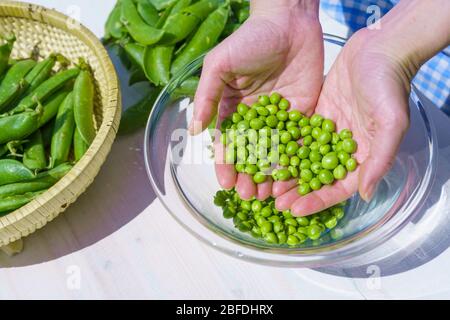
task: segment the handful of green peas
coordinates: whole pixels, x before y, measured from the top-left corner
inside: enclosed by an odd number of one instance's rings
[[[346,128],[337,133],[335,122],[318,114],[307,117],[297,110],[293,109],[289,110],[291,103],[277,92],[270,95],[260,95],[257,101],[250,106],[243,103],[239,103],[235,112],[221,123],[221,142],[226,146],[225,159],[226,164],[234,164],[237,172],[250,174],[256,184],[264,183],[270,175],[276,181],[285,181],[291,179],[298,179],[298,193],[303,196],[313,191],[321,189],[325,185],[331,185],[334,181],[345,179],[347,173],[357,169],[357,161],[352,155],[357,151],[357,145],[350,130]]]
[[[129,79],[129,85],[146,81],[150,83],[153,93],[147,96],[136,104],[126,109],[122,117],[120,133],[130,133],[142,127],[145,123],[142,119],[147,119],[150,109],[160,90],[175,76],[191,62],[212,48],[222,40],[234,32],[249,17],[249,1],[243,0],[118,0],[106,21],[104,40],[118,50],[118,55],[130,74]],[[194,96],[200,78],[194,76],[185,80],[174,93],[174,96]]]
[[[289,210],[279,212],[275,207],[275,202],[273,198],[269,198],[263,201],[256,200],[250,201],[242,200],[234,189],[230,190],[221,190],[217,192],[214,199],[214,203],[218,206],[222,208],[224,218],[229,219],[233,219],[234,226],[240,231],[250,233],[253,237],[261,239],[270,244],[286,245],[290,247],[296,247],[308,241],[312,241],[314,245],[325,239],[325,236],[329,234],[333,239],[339,239],[341,236],[341,232],[335,228],[339,222],[345,215],[344,209],[345,203],[334,206],[323,211],[307,217],[294,217]]]
[[[94,103],[94,82],[88,65],[83,61],[75,68],[67,68],[68,61],[59,54],[53,54],[38,61],[32,58],[17,60],[10,58],[15,38],[9,35],[0,46],[0,209],[0,216],[6,215],[29,202],[59,181],[85,153],[96,135],[93,113]],[[57,66],[59,71],[54,71]]]

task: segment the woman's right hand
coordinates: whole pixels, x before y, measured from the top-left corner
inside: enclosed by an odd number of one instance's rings
[[[235,111],[236,104],[242,100],[246,102],[255,101],[259,94],[267,94],[274,91],[278,92],[288,99],[293,107],[307,114],[311,114],[316,106],[323,80],[323,36],[318,17],[319,0],[281,0],[276,2],[269,0],[251,1],[251,15],[239,30],[226,39],[206,56],[200,81],[194,102],[194,117],[189,129],[191,134],[198,134],[206,128],[219,110],[218,123]],[[216,172],[219,183],[225,189],[235,187],[241,198],[249,199],[255,196],[259,199],[265,199],[272,194],[272,182],[270,178],[265,182],[257,186],[249,175],[242,173],[237,174],[232,164],[226,164],[224,160],[224,147],[219,140],[215,139]]]

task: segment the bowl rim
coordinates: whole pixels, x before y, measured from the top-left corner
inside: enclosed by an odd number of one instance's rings
[[[118,78],[113,64],[105,48],[97,37],[87,28],[81,22],[75,21],[76,26],[70,29],[69,22],[74,23],[73,19],[55,10],[39,5],[24,2],[10,1],[1,1],[0,6],[0,18],[10,17],[34,21],[52,26],[75,37],[84,43],[98,59],[99,66],[98,70],[104,75],[105,90],[101,99],[106,102],[102,107],[102,122],[97,131],[96,137],[86,153],[63,178],[45,192],[26,205],[7,215],[0,217],[0,247],[8,244],[30,234],[52,220],[62,212],[81,195],[93,181],[110,150],[116,135],[121,115],[121,96]]]
[[[375,223],[369,227],[345,239],[322,246],[297,249],[298,250],[261,248],[233,238],[221,231],[216,233],[217,228],[208,224],[202,220],[198,219],[198,215],[192,207],[183,199],[183,205],[197,221],[203,227],[201,231],[195,230],[182,221],[167,205],[154,177],[149,157],[150,135],[154,123],[153,119],[161,107],[160,102],[171,88],[178,85],[181,78],[190,73],[192,68],[198,67],[205,56],[205,54],[192,62],[169,83],[160,94],[155,102],[149,117],[145,133],[144,152],[147,175],[158,198],[169,213],[179,224],[191,234],[205,243],[227,254],[240,259],[267,265],[286,267],[312,267],[329,265],[346,261],[370,251],[386,242],[396,234],[408,223],[413,219],[429,193],[436,175],[437,153],[438,153],[436,131],[428,114],[416,92],[416,88],[412,85],[411,96],[422,117],[427,132],[428,144],[430,152],[428,162],[427,171],[416,188],[411,193],[405,203],[399,205],[399,198],[395,201],[391,208]],[[324,41],[342,46],[346,43],[347,39],[332,34],[324,33]],[[181,190],[177,190],[180,197],[184,197]],[[237,247],[229,248],[230,244]]]

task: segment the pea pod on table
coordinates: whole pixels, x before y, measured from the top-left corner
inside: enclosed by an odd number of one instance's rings
[[[121,2],[119,1],[118,0],[115,6],[108,17],[108,18],[105,25],[105,38],[108,39],[111,37],[118,39],[122,38],[124,36],[125,32],[124,27],[120,19],[121,17]]]
[[[145,46],[143,46],[139,44],[131,42],[124,44],[123,47],[129,59],[130,59],[134,66],[138,66],[142,69],[144,69],[144,60]]]
[[[135,5],[132,0],[122,0],[121,19],[122,23],[124,24],[130,35],[134,40],[144,45],[151,45],[159,41],[163,35],[163,31],[155,28],[145,23],[143,19],[140,16]]]
[[[198,87],[199,81],[199,77],[195,76],[192,76],[182,82],[174,91],[172,97],[176,99],[183,97],[193,97]]]
[[[178,1],[176,0],[150,0],[151,4],[159,11],[160,11],[167,8],[171,6]]]
[[[201,21],[200,19],[195,16],[186,14],[187,13],[180,12],[170,15],[163,26],[164,34],[159,43],[168,45],[177,43],[183,40],[188,37]]]
[[[66,97],[63,102],[60,106],[55,121],[54,130],[52,139],[51,144],[51,167],[57,166],[68,161],[69,154],[71,149],[72,141],[75,128],[74,111],[74,103],[73,94],[69,93]]]
[[[95,137],[96,133],[94,123],[94,85],[93,80],[89,71],[84,70],[81,71],[76,80],[74,86],[73,93],[74,113],[76,126],[84,141],[89,145],[91,144]]]
[[[219,38],[227,22],[230,9],[228,5],[225,5],[220,7],[210,14],[206,20],[202,23],[192,39],[173,61],[170,74],[175,75],[181,71],[186,65],[214,46]]]
[[[0,159],[0,186],[3,185],[29,180],[35,178],[35,174],[22,163],[16,160],[10,159]]]
[[[30,137],[29,141],[25,145],[25,150],[23,156],[23,164],[28,168],[32,170],[41,170],[47,168],[47,160],[43,141],[41,132],[42,131],[38,130]]]
[[[209,14],[218,8],[224,1],[222,0],[202,0],[195,3],[183,10],[183,12],[196,17],[201,20],[203,20],[207,18]]]
[[[0,144],[6,143],[15,140],[21,140],[26,137],[30,135],[34,132],[39,128],[39,122],[43,112],[42,106],[35,109],[37,110],[32,110],[4,117],[0,117]]]
[[[26,86],[26,82],[25,77],[36,64],[35,60],[29,59],[25,59],[17,62],[9,69],[0,85],[0,112],[7,107],[9,103],[13,101],[21,92]]]
[[[6,36],[4,40],[5,42],[0,45],[0,77],[7,70],[9,63],[10,57],[14,43],[16,39],[14,36]]]
[[[158,46],[156,47],[148,47],[145,49],[144,60],[144,71],[146,76],[151,82],[157,86],[164,86],[169,82],[170,78],[170,66],[172,55],[174,48],[173,46]]]

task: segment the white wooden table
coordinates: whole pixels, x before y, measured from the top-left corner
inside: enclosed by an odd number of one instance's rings
[[[26,238],[24,252],[12,258],[0,252],[0,299],[28,299],[47,298],[70,299],[137,298],[202,299],[313,299],[414,298],[418,297],[439,298],[450,298],[448,271],[450,264],[450,254],[447,250],[427,263],[409,271],[378,279],[375,286],[373,278],[353,278],[333,275],[309,269],[289,269],[268,267],[242,262],[218,252],[196,240],[176,223],[155,197],[146,176],[142,154],[143,132],[132,136],[119,138],[100,174],[94,183],[82,197],[62,215],[43,229]],[[94,1],[90,0],[34,0],[33,2],[57,9],[62,12],[78,18],[100,37],[103,33],[103,24],[115,0]],[[346,29],[323,16],[324,31],[345,35]],[[434,275],[433,280],[428,280],[427,275]],[[436,274],[443,274],[441,280]]]

